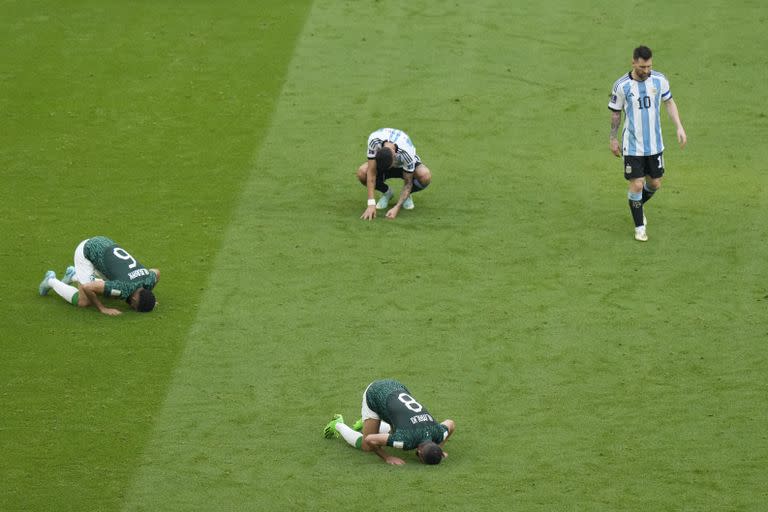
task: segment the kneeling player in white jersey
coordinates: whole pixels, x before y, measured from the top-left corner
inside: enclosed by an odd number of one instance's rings
[[[663,102],[670,117],[675,125],[677,138],[681,148],[685,146],[687,137],[679,116],[678,110],[671,93],[668,81],[664,75],[652,70],[652,52],[649,47],[639,46],[633,52],[632,70],[618,79],[614,84],[608,106],[611,112],[610,150],[616,157],[624,156],[624,177],[629,181],[628,194],[629,205],[635,227],[635,240],[647,242],[646,223],[643,206],[661,186],[661,180],[664,174],[663,145],[660,118],[660,107]],[[621,148],[617,139],[622,110],[625,114]]]
[[[74,266],[69,266],[61,280],[57,279],[54,271],[48,270],[39,286],[39,295],[45,295],[52,289],[67,302],[80,307],[96,307],[101,313],[111,316],[122,314],[119,309],[106,307],[97,295],[125,300],[132,309],[141,312],[148,312],[155,308],[156,300],[152,291],[159,280],[159,270],[146,268],[137,261],[131,255],[112,240],[103,236],[96,236],[83,241],[75,249]],[[77,287],[71,285],[74,281]]]
[[[366,186],[368,195],[367,206],[360,218],[370,220],[375,218],[377,209],[386,209],[393,194],[392,188],[384,182],[391,178],[403,178],[404,184],[397,202],[386,214],[386,218],[395,219],[401,208],[408,210],[415,208],[411,194],[421,191],[431,183],[431,170],[420,161],[413,144],[405,132],[391,128],[382,128],[369,135],[367,147],[367,162],[359,167],[356,174],[359,181]],[[383,193],[377,203],[374,196],[376,190]]]
[[[388,464],[397,465],[405,464],[404,459],[388,454],[383,448],[387,446],[404,450],[415,450],[418,459],[425,464],[439,464],[447,455],[441,448],[455,429],[454,420],[447,419],[440,423],[433,418],[423,405],[414,399],[408,389],[400,382],[390,379],[373,381],[362,394],[361,419],[355,426],[351,427],[345,424],[342,415],[338,414],[325,426],[324,433],[326,438],[342,437],[349,445],[367,451],[373,451]]]

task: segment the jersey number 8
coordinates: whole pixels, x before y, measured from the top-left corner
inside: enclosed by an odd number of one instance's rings
[[[421,411],[423,408],[421,404],[417,402],[414,398],[409,395],[405,393],[398,394],[398,399],[410,410],[417,413]]]

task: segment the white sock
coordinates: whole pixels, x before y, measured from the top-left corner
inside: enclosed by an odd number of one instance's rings
[[[362,433],[356,431],[347,425],[339,422],[335,426],[336,429],[341,435],[347,443],[354,447],[359,447],[358,440],[361,440],[363,436]]]
[[[48,280],[48,285],[60,296],[68,302],[76,305],[76,301],[73,303],[73,297],[78,293],[78,289],[70,285],[64,283],[56,278],[52,278]]]
[[[382,421],[381,420],[379,429],[379,433],[389,433],[391,430],[391,426],[387,423]]]

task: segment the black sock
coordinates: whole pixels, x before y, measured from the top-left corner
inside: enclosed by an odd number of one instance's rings
[[[376,183],[375,189],[385,194],[390,190],[389,186],[383,182],[379,183]]]
[[[642,192],[642,203],[644,203],[651,199],[654,194],[657,191],[654,189],[650,189],[645,187],[644,185]]]
[[[639,227],[643,225],[643,202],[637,200],[629,199],[628,202],[635,226],[635,227]]]
[[[411,194],[424,190],[429,185],[423,185],[418,181],[420,180],[414,178],[412,187]]]

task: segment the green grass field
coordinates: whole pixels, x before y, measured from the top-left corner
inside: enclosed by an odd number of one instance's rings
[[[768,254],[767,108],[759,88],[766,81],[768,7],[756,0],[729,5],[708,0],[634,3],[546,0],[538,3],[480,0],[471,3],[350,1],[68,2],[0,0],[0,172],[3,187],[0,262],[8,278],[0,303],[0,511],[375,510],[761,511],[768,502],[767,268]],[[665,186],[648,205],[649,243],[634,242],[621,165],[608,151],[608,94],[639,43],[654,48],[654,67],[668,75],[690,141],[682,151],[666,118]],[[426,468],[408,453],[406,467],[395,467],[322,436],[322,427],[338,411],[354,422],[365,385],[380,377],[398,377],[435,416],[458,423],[444,465]],[[79,240],[98,234],[112,236],[145,264],[162,270],[157,312],[109,318],[36,293],[45,270],[64,271]],[[361,221],[366,192],[353,178],[370,132],[385,125],[405,129],[434,173],[434,181],[397,220]]]

